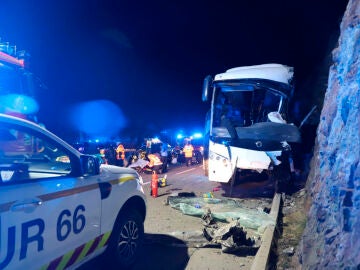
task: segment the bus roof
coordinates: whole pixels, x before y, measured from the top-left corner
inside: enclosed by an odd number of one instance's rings
[[[265,79],[283,83],[290,84],[293,77],[293,68],[285,65],[277,64],[261,64],[263,65],[246,66],[229,69],[224,73],[218,74],[215,77],[215,81],[225,80],[244,79]]]

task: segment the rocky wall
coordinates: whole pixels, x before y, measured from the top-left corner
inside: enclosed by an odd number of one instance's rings
[[[360,168],[359,164],[360,148],[360,88],[360,0],[350,0],[340,26],[341,31],[338,46],[333,52],[333,63],[329,72],[328,86],[317,132],[316,144],[311,169],[307,183],[307,192],[311,201],[307,223],[298,252],[298,257],[303,269],[360,269]]]

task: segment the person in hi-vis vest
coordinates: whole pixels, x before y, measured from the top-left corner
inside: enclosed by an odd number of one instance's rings
[[[122,166],[120,167],[124,166],[125,154],[125,149],[123,145],[123,144],[120,143],[117,147],[116,150],[116,165],[118,166]]]
[[[194,149],[190,142],[191,141],[187,141],[186,145],[184,146],[183,150],[185,157],[186,162],[186,166],[190,166],[192,161],[193,153]]]

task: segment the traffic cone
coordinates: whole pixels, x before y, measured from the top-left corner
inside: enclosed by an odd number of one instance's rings
[[[152,197],[156,198],[158,195],[158,176],[156,172],[157,171],[153,171],[151,183],[151,193]]]

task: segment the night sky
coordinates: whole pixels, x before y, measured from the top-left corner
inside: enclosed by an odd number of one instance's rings
[[[331,51],[338,36],[339,26],[348,1],[341,0],[292,0],[266,1],[256,0],[218,1],[192,0],[172,1],[68,0],[56,1],[44,0],[33,1],[0,0],[0,36],[3,41],[8,41],[31,54],[31,69],[46,86],[39,98],[40,107],[39,119],[51,130],[64,137],[74,128],[70,123],[69,109],[78,103],[96,100],[110,100],[119,107],[125,119],[123,133],[135,133],[149,130],[154,132],[169,128],[184,129],[203,128],[205,114],[209,105],[201,102],[202,81],[207,74],[214,75],[232,67],[268,63],[279,63],[295,67],[295,73],[298,92]]]

